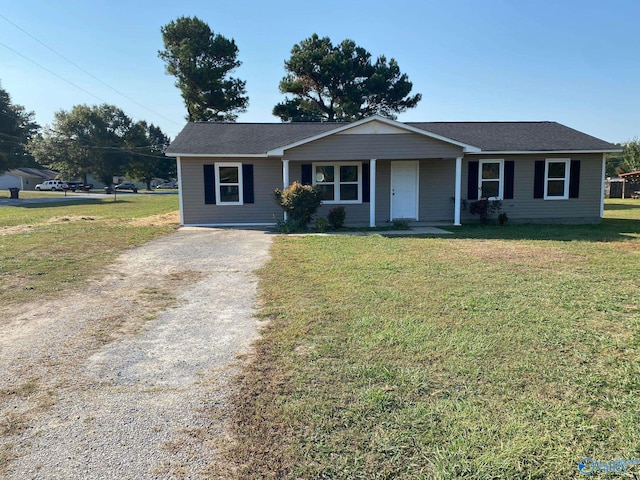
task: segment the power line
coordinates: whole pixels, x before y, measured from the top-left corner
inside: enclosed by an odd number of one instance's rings
[[[147,107],[143,104],[133,99],[105,82],[63,55],[50,46],[45,43],[0,13],[0,18],[2,18],[9,23],[58,56],[84,73],[129,101],[154,114],[177,125],[180,124],[173,119],[167,117]],[[83,88],[82,90],[86,92]]]
[[[107,101],[100,97],[79,86],[71,81],[63,77],[33,60],[14,49],[5,44],[0,41],[0,45],[4,47],[18,55],[42,69],[62,80],[76,88],[99,100],[104,103],[108,103]]]
[[[76,138],[74,139],[69,137],[61,132],[50,129],[55,133],[67,136],[68,139],[79,143],[82,148],[97,150],[111,150],[123,153],[159,159],[168,159],[169,157],[162,155],[157,155],[146,153],[136,152],[135,149],[139,149],[155,147],[159,145],[139,145],[122,147],[116,146],[105,146],[97,145],[95,142],[88,139]],[[22,138],[0,132],[0,136],[6,137],[12,140],[0,138],[0,142],[17,146],[26,146],[22,142]]]

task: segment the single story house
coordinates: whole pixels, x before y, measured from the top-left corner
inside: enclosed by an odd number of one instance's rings
[[[475,218],[463,207],[478,198],[500,199],[509,220],[528,222],[595,223],[603,216],[605,153],[621,150],[617,146],[554,122],[399,122],[376,115],[351,123],[226,123],[200,122],[188,123],[165,153],[177,158],[181,224],[196,226],[269,226],[283,219],[283,211],[275,202],[273,192],[295,181],[316,186],[324,192],[324,202],[317,215],[324,216],[337,204],[345,208],[347,226],[380,226],[399,218],[422,224],[458,224]]]
[[[35,185],[45,181],[55,179],[58,173],[50,170],[33,168],[18,168],[7,171],[2,175],[0,175],[0,189],[18,188],[21,190],[35,190]]]

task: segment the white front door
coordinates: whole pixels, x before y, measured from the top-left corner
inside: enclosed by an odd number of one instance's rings
[[[391,219],[411,219],[418,220],[418,172],[419,163],[416,161],[391,161]]]

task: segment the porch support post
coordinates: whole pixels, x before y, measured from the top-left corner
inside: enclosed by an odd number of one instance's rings
[[[375,189],[376,181],[376,159],[370,159],[370,166],[369,170],[370,174],[370,227],[375,227],[376,196],[376,187]]]
[[[455,182],[454,219],[454,226],[461,226],[461,189],[462,167],[462,157],[456,157]]]
[[[283,188],[287,188],[290,184],[289,167],[289,160],[284,160],[283,158]],[[283,211],[283,215],[284,221],[287,221],[287,213]]]
[[[604,206],[605,192],[606,170],[606,154],[603,153],[602,157],[601,180],[601,193],[600,214],[600,218],[604,218]]]
[[[283,160],[283,188],[287,188],[288,187],[290,182],[289,177],[289,160]]]
[[[176,156],[177,170],[177,179],[179,188],[178,193],[179,197],[179,205],[180,225],[184,226],[185,222],[184,211],[184,206],[183,195],[184,189],[182,177],[182,171],[181,158]]]

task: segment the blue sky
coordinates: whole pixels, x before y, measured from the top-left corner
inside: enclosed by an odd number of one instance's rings
[[[127,99],[59,57],[0,16],[0,81],[15,102],[35,112],[37,121],[44,126],[52,121],[55,110],[70,110],[75,104],[113,103],[134,118],[154,122],[173,138],[184,125],[185,109],[173,77],[166,75],[157,51],[162,48],[160,27],[181,15],[201,17],[217,33],[236,40],[242,65],[234,75],[246,80],[250,106],[238,119],[245,122],[276,122],[270,111],[283,97],[277,90],[292,46],[314,33],[330,37],[335,44],[349,37],[376,56],[394,57],[423,97],[418,107],[398,116],[400,121],[438,121],[553,120],[612,142],[621,142],[640,136],[640,0],[579,1],[567,0],[446,0],[294,1],[210,0],[206,1],[24,0],[20,2],[4,2],[0,14],[136,103]],[[37,66],[32,61],[77,85],[79,89]]]

